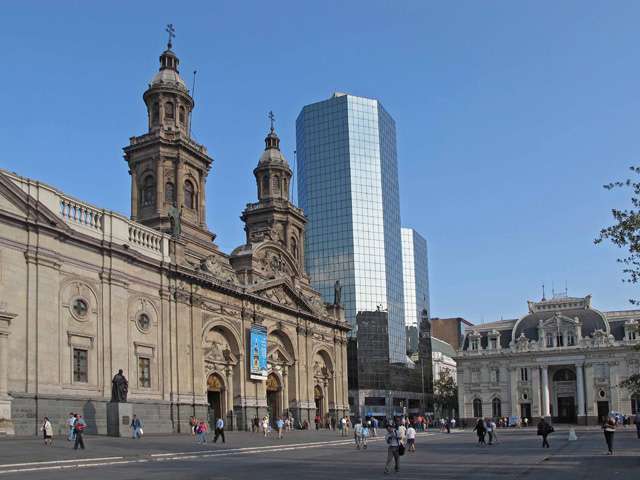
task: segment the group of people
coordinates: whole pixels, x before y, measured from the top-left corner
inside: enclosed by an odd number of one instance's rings
[[[501,442],[498,440],[497,431],[497,425],[494,418],[479,418],[473,430],[477,433],[478,438],[478,442],[477,446],[486,446],[486,436],[489,435],[489,445],[494,445],[494,442],[498,444]]]
[[[70,413],[69,419],[67,420],[66,424],[70,431],[68,441],[72,441],[75,440],[74,449],[78,449],[78,447],[85,449],[83,438],[83,434],[86,424],[81,415],[79,414]],[[53,441],[53,428],[48,417],[44,417],[42,426],[40,429],[43,433],[45,447],[47,445],[51,445]]]
[[[199,420],[194,417],[196,416],[191,416],[189,423],[191,430],[191,435],[200,435],[197,445],[202,445],[207,443],[206,434],[208,432],[208,428],[205,420]],[[226,443],[224,429],[224,421],[219,416],[216,420],[214,434],[215,432],[213,443],[216,443],[221,436],[222,443]]]

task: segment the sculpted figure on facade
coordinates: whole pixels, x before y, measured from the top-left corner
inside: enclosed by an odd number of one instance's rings
[[[121,368],[118,373],[113,377],[112,384],[112,390],[111,403],[127,403],[128,383],[123,374],[123,370]]]

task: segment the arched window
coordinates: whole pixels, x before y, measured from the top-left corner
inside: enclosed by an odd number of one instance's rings
[[[159,120],[159,103],[155,102],[153,106],[153,111],[152,116],[153,122],[157,123]]]
[[[174,186],[172,182],[167,182],[165,185],[165,191],[164,189],[165,197],[164,202],[172,204],[175,200],[174,190]]]
[[[155,201],[155,183],[153,177],[150,175],[145,178],[143,185],[143,194],[142,201],[143,205],[152,205]]]
[[[184,124],[186,120],[185,108],[182,106],[180,106],[179,111],[179,122]]]
[[[292,255],[296,258],[298,257],[298,249],[297,242],[295,238],[296,237],[291,237],[290,242],[290,250]]]
[[[556,346],[560,347],[564,346],[563,336],[562,333],[558,333],[556,337]]]
[[[554,382],[563,381],[575,381],[576,379],[576,374],[572,370],[565,368],[564,368],[555,372],[553,376],[553,380]]]
[[[501,400],[498,398],[494,398],[492,401],[492,417],[496,418],[497,417],[502,417],[501,410]]]
[[[174,104],[171,102],[167,102],[165,105],[165,118],[174,118]]]
[[[546,347],[553,347],[553,336],[551,333],[547,333],[546,336]]]
[[[269,193],[269,178],[265,176],[263,179],[262,186],[263,184],[263,195],[265,195]]]
[[[631,401],[631,414],[634,415],[640,412],[639,406],[640,407],[637,396],[635,394],[633,395],[632,395],[630,399]]]
[[[273,183],[273,187],[274,191],[279,191],[280,189],[280,179],[278,176],[274,176]]]
[[[482,401],[478,398],[477,398],[473,400],[473,416],[477,418],[481,418],[482,416]]]
[[[193,184],[188,180],[184,184],[184,204],[187,208],[194,209],[195,203],[195,196]]]
[[[567,338],[567,346],[574,346],[575,344],[575,337],[573,333],[572,332],[568,332],[567,335],[566,340]]]

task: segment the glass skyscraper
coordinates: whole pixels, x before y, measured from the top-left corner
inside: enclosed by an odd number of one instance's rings
[[[407,351],[416,352],[418,345],[418,328],[423,309],[430,313],[427,249],[427,241],[413,229],[402,228],[402,246],[405,313],[405,325],[407,333]]]
[[[340,280],[346,320],[355,325],[358,312],[386,312],[388,321],[389,363],[406,363],[405,308],[402,265],[402,252],[395,122],[377,100],[335,93],[331,99],[303,107],[296,124],[299,193],[300,205],[308,217],[305,240],[305,267],[311,276],[314,287],[323,294],[326,301],[333,299],[335,281]]]

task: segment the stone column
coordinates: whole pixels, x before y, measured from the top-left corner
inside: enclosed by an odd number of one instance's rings
[[[137,182],[135,166],[130,168],[129,173],[131,176],[131,220],[137,220],[138,216],[138,189]]]
[[[541,416],[548,417],[550,416],[549,396],[548,373],[548,365],[541,365],[541,385],[542,405],[542,409]]]
[[[304,269],[304,238],[301,234],[297,237],[299,237],[299,252],[298,252],[300,264],[303,269]]]
[[[227,386],[226,391],[226,404],[227,412],[222,412],[221,417],[226,420],[225,425],[229,423],[230,418],[228,417],[233,416],[234,407],[233,409],[233,405],[234,398],[233,379],[233,374],[234,374],[232,366],[229,366],[225,369]],[[233,425],[233,429],[238,429],[238,425]],[[228,415],[229,411],[232,411],[231,415]]]
[[[283,375],[283,393],[282,397],[283,399],[283,406],[282,410],[288,414],[289,410],[289,380],[288,376],[289,374],[287,365],[284,365],[282,373]]]
[[[577,397],[578,417],[583,417],[578,419],[578,424],[586,424],[585,411],[584,381],[583,369],[584,365],[583,363],[579,363],[575,365],[576,367]]]
[[[7,307],[6,303],[0,303],[0,434],[11,435],[15,435],[15,430],[11,416],[11,398],[8,394],[8,336],[10,335],[9,328],[11,324],[11,320],[17,316],[17,314],[12,314],[7,312]]]
[[[510,386],[511,408],[511,416],[519,416],[518,409],[518,377],[519,367],[509,367],[510,377]]]
[[[185,163],[183,159],[178,156],[176,160],[176,185],[175,189],[176,195],[176,204],[179,211],[184,203],[184,167]]]
[[[206,227],[206,209],[205,192],[205,188],[207,172],[203,170],[200,172],[199,187],[198,197],[199,205],[199,223],[201,227]]]
[[[162,214],[164,205],[164,178],[163,159],[161,155],[158,155],[155,160],[156,160],[156,214]]]
[[[610,407],[611,411],[616,412],[620,412],[622,409],[620,403],[620,398],[621,388],[614,388],[620,383],[619,361],[614,361],[609,364],[609,389],[611,401]]]

